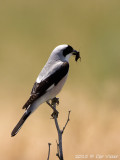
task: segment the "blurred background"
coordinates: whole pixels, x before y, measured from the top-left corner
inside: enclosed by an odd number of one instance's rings
[[[54,121],[49,118],[53,110],[45,104],[41,105],[26,122],[16,137],[11,138],[11,132],[23,113],[22,107],[29,96],[33,85],[40,71],[46,62],[52,50],[59,44],[69,44],[77,50],[80,50],[82,61],[76,63],[72,57],[70,61],[70,70],[68,79],[62,91],[58,96],[60,99],[60,105],[56,108],[60,111],[58,120],[62,129],[67,119],[68,111],[71,110],[70,121],[63,135],[63,144],[64,158],[67,160],[74,160],[76,155],[105,154],[120,154],[120,0],[81,0],[57,1],[53,0],[49,1],[43,0],[20,0],[22,1],[12,0],[9,1],[5,0],[0,2],[0,160],[43,160],[47,159],[48,151],[48,142],[52,143],[51,150],[50,160],[56,160],[56,144],[57,134]]]

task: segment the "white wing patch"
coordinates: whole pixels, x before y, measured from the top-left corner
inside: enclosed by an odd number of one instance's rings
[[[52,89],[52,87],[53,89],[55,85],[53,84],[45,91],[48,91]]]
[[[36,82],[39,83],[41,82],[41,79],[40,78],[42,77],[38,76]]]

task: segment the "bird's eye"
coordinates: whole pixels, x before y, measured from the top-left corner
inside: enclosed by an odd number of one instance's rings
[[[73,51],[73,48],[72,47],[68,45],[68,47],[67,48],[63,50],[63,55],[65,56],[69,54]]]

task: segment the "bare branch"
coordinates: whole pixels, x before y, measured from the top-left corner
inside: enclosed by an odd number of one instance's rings
[[[47,160],[49,160],[50,154],[50,149],[51,143],[48,143],[48,148],[49,146],[48,152],[48,156]]]
[[[55,123],[58,134],[58,140],[59,142],[57,146],[59,147],[59,154],[57,154],[55,155],[59,157],[58,158],[61,160],[63,160],[63,156],[62,143],[62,133],[59,126],[58,120],[56,115],[53,116]],[[52,104],[56,110],[56,105],[55,98],[52,102]],[[59,155],[60,156],[58,156],[58,155]]]
[[[56,139],[57,148],[57,152],[56,155],[60,160],[60,154],[59,149],[59,145]]]
[[[69,116],[70,118],[70,113],[71,111],[68,112],[68,118],[65,124],[65,125],[62,130],[61,130],[59,126],[58,119],[57,120],[58,116],[58,112],[59,113],[56,109],[56,105],[59,104],[59,99],[55,97],[55,98],[52,99],[50,104],[48,101],[47,103],[53,110],[53,112],[51,116],[53,117],[57,131],[58,135],[58,143],[56,140],[57,146],[57,151],[56,155],[59,159],[60,160],[65,160],[63,159],[63,155],[62,140],[62,136],[65,129],[67,125],[70,120]],[[48,160],[49,160],[50,150],[50,143],[49,145]]]
[[[59,134],[61,133],[61,130],[60,130],[58,122],[56,117],[54,117],[54,121],[55,121],[56,128]]]
[[[69,116],[70,118],[70,112],[72,111],[68,111],[68,118],[66,123],[64,127],[62,128],[64,129],[61,131],[63,135],[63,133],[67,125],[70,120]]]

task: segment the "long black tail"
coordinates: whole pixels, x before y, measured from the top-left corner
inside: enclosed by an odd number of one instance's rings
[[[26,111],[21,118],[18,123],[13,130],[11,134],[11,137],[15,136],[21,128],[26,119],[28,118],[31,113],[32,112],[28,112]]]

